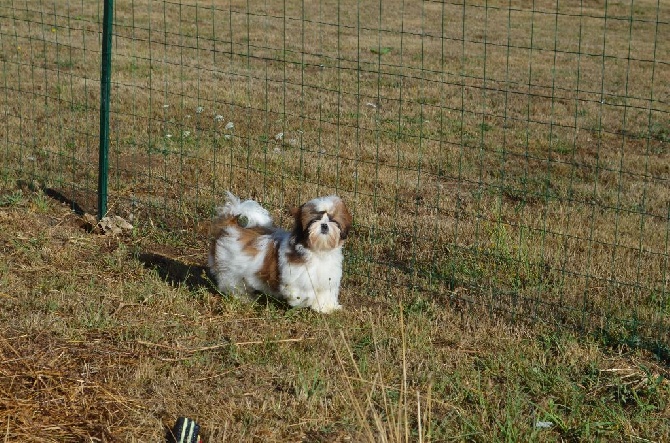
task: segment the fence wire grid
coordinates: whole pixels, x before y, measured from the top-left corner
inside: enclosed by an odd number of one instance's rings
[[[285,0],[281,2],[136,0],[116,2],[114,14],[109,171],[109,211],[142,226],[152,225],[207,241],[198,229],[229,189],[245,198],[257,198],[286,226],[282,209],[321,194],[338,193],[347,202],[355,217],[355,234],[346,247],[344,296],[372,300],[377,297],[468,301],[512,316],[601,333],[620,342],[644,345],[667,358],[670,347],[669,253],[670,219],[670,3],[653,0],[607,2],[579,1],[321,1]],[[66,195],[87,211],[95,213],[98,166],[102,2],[63,0],[15,0],[0,3],[1,125],[1,169],[4,182],[33,179]]]

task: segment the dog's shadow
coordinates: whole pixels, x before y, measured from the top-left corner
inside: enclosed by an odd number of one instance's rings
[[[184,263],[167,256],[152,252],[140,252],[135,256],[146,268],[155,270],[162,280],[175,287],[183,285],[191,291],[196,291],[203,288],[211,293],[225,296],[226,294],[221,293],[218,289],[207,267],[201,265]],[[283,301],[269,295],[258,292],[252,302],[259,306],[272,305],[280,309],[290,310],[290,307]]]
[[[155,270],[162,279],[173,286],[178,286],[182,285],[186,286],[189,290],[194,291],[204,288],[213,293],[218,293],[206,266],[184,263],[170,257],[152,252],[141,252],[136,254],[136,258],[147,268]]]

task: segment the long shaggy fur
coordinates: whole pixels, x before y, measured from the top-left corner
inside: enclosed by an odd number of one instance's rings
[[[312,200],[293,210],[294,229],[290,232],[275,226],[269,213],[253,200],[242,201],[229,192],[225,205],[217,210],[218,215],[212,223],[212,240],[209,256],[209,266],[221,291],[237,296],[253,298],[259,291],[284,300],[292,307],[309,307],[318,312],[328,313],[341,308],[338,298],[342,269],[342,247],[350,229],[352,218],[342,200],[336,196],[321,197]]]

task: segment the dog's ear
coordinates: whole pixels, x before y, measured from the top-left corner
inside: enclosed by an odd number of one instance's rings
[[[298,241],[302,241],[304,237],[302,218],[302,206],[298,207],[294,207],[288,208],[288,212],[294,220],[293,234]]]
[[[342,240],[346,240],[348,237],[349,233],[351,230],[351,226],[345,226],[347,227],[343,227],[340,234],[340,239]]]
[[[302,230],[303,226],[302,221],[302,206],[298,207],[297,206],[293,206],[293,207],[288,208],[288,212],[290,215],[294,220],[294,227],[296,231],[301,230]]]
[[[341,231],[340,234],[340,239],[343,240],[347,239],[347,238],[352,226],[353,219],[348,209],[340,199],[336,204],[336,208],[334,218],[339,223]]]
[[[294,218],[298,218],[301,211],[300,207],[292,206],[294,207],[289,207],[287,208],[287,212],[290,216]]]

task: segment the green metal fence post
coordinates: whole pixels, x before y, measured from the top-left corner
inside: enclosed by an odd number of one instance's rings
[[[102,218],[107,212],[108,182],[108,162],[109,140],[109,121],[110,99],[111,65],[112,32],[113,12],[113,0],[104,0],[103,29],[101,71],[101,92],[100,115],[99,165],[98,188],[98,211],[97,215],[98,219]]]

